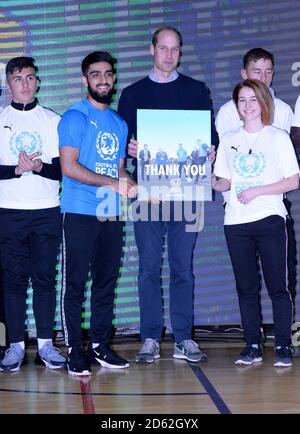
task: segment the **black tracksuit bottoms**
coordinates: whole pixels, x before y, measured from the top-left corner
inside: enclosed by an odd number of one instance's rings
[[[240,309],[242,324],[247,345],[259,344],[261,339],[260,333],[261,317],[259,297],[260,287],[260,276],[257,261],[257,254],[260,256],[262,270],[267,289],[272,302],[274,326],[275,346],[290,346],[292,317],[292,301],[287,282],[287,240],[285,219],[278,215],[271,215],[260,220],[242,224],[225,225],[225,235],[235,277]]]
[[[123,222],[118,220],[114,221],[110,220],[100,221],[94,216],[71,213],[65,213],[63,223],[63,274],[61,307],[63,328],[66,345],[73,347],[82,345],[82,332],[81,328],[82,306],[85,299],[84,293],[89,271],[91,271],[92,284],[91,289],[91,318],[90,325],[92,343],[108,344],[112,330],[113,310],[116,283],[118,278],[122,254],[123,238]]]
[[[0,242],[1,260],[3,271],[3,283],[6,324],[10,343],[24,341],[26,313],[26,302],[29,279],[31,279],[33,291],[33,311],[35,319],[38,338],[48,339],[52,338],[55,316],[56,298],[55,283],[57,259],[62,238],[62,218],[59,207],[31,210],[6,209],[0,208]]]

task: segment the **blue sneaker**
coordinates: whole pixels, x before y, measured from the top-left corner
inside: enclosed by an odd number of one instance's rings
[[[274,366],[277,367],[288,367],[292,366],[292,355],[291,351],[289,347],[280,347],[275,349],[275,359]]]
[[[235,364],[240,365],[251,365],[254,363],[262,362],[262,352],[260,348],[253,347],[252,345],[248,345],[245,349],[241,351],[240,355],[236,361],[235,360]]]
[[[10,346],[5,352],[3,359],[1,360],[0,367],[0,371],[5,372],[12,372],[20,370],[20,366],[26,364],[27,362],[25,351],[21,346],[20,344],[16,343],[15,344],[11,344]]]
[[[66,360],[65,358],[59,350],[55,347],[54,347],[52,342],[50,341],[46,341],[48,342],[45,342],[41,349],[39,349],[36,355],[36,357],[34,361],[36,365],[43,365],[43,364],[50,369],[57,369],[64,368],[66,365]]]

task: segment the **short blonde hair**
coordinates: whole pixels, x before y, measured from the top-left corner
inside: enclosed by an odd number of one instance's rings
[[[254,79],[247,79],[242,82],[236,85],[233,91],[232,97],[235,104],[238,110],[238,102],[239,94],[240,90],[244,87],[248,87],[253,90],[258,102],[261,109],[261,117],[263,125],[270,125],[273,123],[274,115],[274,104],[273,99],[267,87],[261,81]]]

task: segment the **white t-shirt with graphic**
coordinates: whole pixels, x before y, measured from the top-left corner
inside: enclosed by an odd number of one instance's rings
[[[294,117],[293,123],[292,125],[296,127],[300,128],[300,95],[299,95],[296,102],[295,106]]]
[[[285,218],[287,212],[283,203],[283,195],[262,195],[255,198],[247,205],[240,203],[237,198],[237,194],[246,189],[252,187],[274,183],[300,172],[292,143],[287,132],[272,126],[266,126],[257,134],[245,134],[243,127],[234,132],[228,132],[221,138],[214,170],[215,175],[219,177],[231,180],[231,188],[225,210],[225,217],[224,224],[226,225],[246,223],[259,220],[272,215],[279,215]]]
[[[17,165],[19,153],[24,150],[28,155],[38,151],[42,154],[40,157],[44,163],[51,163],[53,158],[59,157],[57,127],[60,117],[55,112],[38,105],[31,110],[25,111],[18,110],[9,105],[0,113],[0,165]],[[43,209],[59,206],[59,181],[52,180],[36,175],[31,172],[25,172],[20,178],[16,178],[5,180],[0,180],[0,208],[17,209]]]

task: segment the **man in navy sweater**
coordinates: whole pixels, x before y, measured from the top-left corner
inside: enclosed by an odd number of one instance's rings
[[[153,209],[147,214],[153,216],[153,211],[159,217],[154,221],[134,221],[136,242],[139,254],[139,276],[138,281],[140,312],[140,331],[143,344],[136,357],[136,363],[151,363],[161,355],[159,345],[163,327],[163,311],[160,281],[161,258],[165,231],[167,231],[168,247],[168,257],[170,269],[170,309],[171,323],[174,336],[174,358],[196,362],[207,359],[207,355],[201,351],[197,343],[192,340],[193,310],[193,292],[194,282],[192,268],[192,258],[197,232],[190,232],[186,230],[187,220],[184,215],[180,222],[175,218],[176,212],[176,206],[183,207],[184,202],[170,202],[170,218],[166,219],[162,214],[162,204],[147,204]],[[180,33],[173,27],[165,26],[154,32],[150,49],[154,62],[153,67],[148,76],[123,90],[119,103],[118,112],[128,125],[128,154],[135,158],[137,154],[137,141],[131,138],[137,139],[137,109],[202,110],[210,110],[212,114],[211,121],[212,143],[218,145],[218,136],[214,126],[214,120],[212,104],[209,91],[205,83],[193,79],[177,72],[177,68],[181,54],[182,38]],[[215,154],[213,145],[208,156],[213,160]]]

